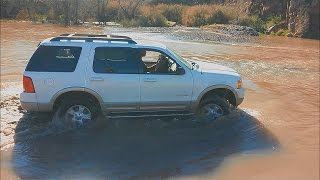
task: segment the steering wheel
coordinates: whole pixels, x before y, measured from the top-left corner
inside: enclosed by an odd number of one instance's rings
[[[173,72],[172,67],[174,63],[174,61],[173,63],[170,59],[168,62],[168,72]]]
[[[163,55],[159,55],[159,57],[156,63],[155,68],[155,72],[157,72],[160,68],[161,64],[163,64],[164,58],[164,56]]]

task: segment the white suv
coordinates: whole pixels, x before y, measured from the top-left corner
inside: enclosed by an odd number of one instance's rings
[[[137,43],[127,36],[79,34],[64,34],[57,37],[50,38],[41,42],[27,65],[23,78],[24,91],[20,96],[22,107],[29,111],[52,112],[59,110],[60,116],[77,125],[82,125],[93,119],[101,112],[107,115],[114,115],[124,113],[144,116],[149,115],[177,114],[194,113],[207,119],[215,119],[229,113],[231,106],[236,107],[244,100],[244,92],[240,76],[232,69],[222,66],[205,62],[193,62],[185,60],[170,49],[162,45],[156,45]]]

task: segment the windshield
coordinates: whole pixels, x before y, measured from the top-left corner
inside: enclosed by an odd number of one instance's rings
[[[168,48],[169,51],[174,55],[185,65],[190,69],[192,69],[192,65],[178,54],[172,50]]]

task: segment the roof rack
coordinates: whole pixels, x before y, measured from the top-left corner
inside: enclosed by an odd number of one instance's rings
[[[133,39],[127,36],[114,35],[110,34],[62,34],[59,36],[63,36],[74,37],[74,36],[81,37],[101,37],[116,38],[131,39]]]
[[[136,42],[129,37],[128,36],[110,35],[92,34],[61,34],[60,36],[52,38],[50,41],[58,41],[65,40],[69,41],[74,40],[83,40],[87,42],[100,41],[106,41],[110,42],[113,41],[122,42],[126,42],[132,44],[137,44]]]

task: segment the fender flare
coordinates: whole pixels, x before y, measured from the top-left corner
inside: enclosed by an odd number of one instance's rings
[[[58,97],[63,94],[69,92],[73,91],[76,92],[84,92],[88,93],[92,95],[97,99],[100,104],[101,105],[103,101],[102,97],[96,92],[93,90],[88,88],[80,87],[71,87],[69,88],[65,88],[61,90],[54,94],[50,101],[50,108],[52,109],[55,102]]]
[[[230,86],[226,85],[213,85],[211,86],[210,86],[205,89],[199,94],[197,99],[192,104],[192,111],[196,111],[198,106],[199,106],[201,100],[206,93],[213,90],[218,89],[227,89],[231,91],[234,95],[237,101],[238,97],[238,93]]]

